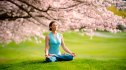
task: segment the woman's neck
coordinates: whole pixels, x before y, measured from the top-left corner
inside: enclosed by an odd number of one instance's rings
[[[56,31],[52,31],[53,34],[56,34],[58,32]]]

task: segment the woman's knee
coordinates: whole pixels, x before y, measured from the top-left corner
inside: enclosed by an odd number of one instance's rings
[[[67,58],[69,60],[73,60],[74,57],[72,55],[68,55]]]
[[[74,57],[72,55],[68,54],[62,54],[64,55],[61,55],[61,57],[58,57],[62,60],[67,61],[73,60]]]
[[[46,58],[46,62],[56,62],[57,61],[56,57],[52,56],[48,57],[50,58]]]

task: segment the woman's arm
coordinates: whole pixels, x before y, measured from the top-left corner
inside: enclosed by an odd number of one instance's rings
[[[64,51],[65,51],[73,56],[75,56],[75,53],[71,52],[65,45],[64,40],[62,34],[61,37],[61,45]]]
[[[49,45],[49,38],[48,34],[45,38],[45,57],[46,57],[50,56],[48,55]]]

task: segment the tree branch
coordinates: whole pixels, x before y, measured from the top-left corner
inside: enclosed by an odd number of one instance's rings
[[[54,8],[50,7],[49,10],[55,11],[59,10],[63,10],[72,8],[77,6],[81,4],[85,4],[83,3],[87,4],[84,2],[77,2],[76,4],[68,6],[69,7],[58,8]]]
[[[11,0],[6,0],[8,1],[15,5],[27,13],[29,17],[33,18],[34,19],[41,24],[45,26],[47,25],[43,24],[42,23],[42,22],[34,17],[28,10],[19,5],[13,1]],[[47,17],[43,16],[44,17],[48,19]]]
[[[47,12],[50,7],[50,5],[46,10],[42,10],[26,2],[22,0],[17,0],[19,1],[26,4],[26,5],[30,6],[35,9],[39,11],[46,12]]]
[[[51,14],[47,13],[50,8],[50,6],[47,6],[49,7],[45,10],[42,10],[26,2],[21,0],[18,0],[23,3],[24,3],[29,6],[30,6],[35,9],[42,12],[45,12],[47,16],[51,18],[49,19],[58,20],[56,19],[49,15]],[[46,18],[48,19],[50,18]]]
[[[23,18],[30,18],[30,16],[26,15],[28,16],[11,16],[6,13],[2,14],[0,16],[1,21],[2,20],[6,19],[10,19]]]

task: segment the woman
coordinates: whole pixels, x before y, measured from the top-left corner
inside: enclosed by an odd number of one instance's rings
[[[76,54],[72,52],[65,46],[64,42],[63,37],[60,33],[57,32],[58,26],[56,22],[54,21],[52,21],[49,25],[49,29],[51,32],[46,36],[45,41],[45,53],[46,61],[49,62],[64,61],[74,60],[73,59],[73,58],[75,55]],[[62,46],[63,50],[67,52],[69,54],[61,54],[60,50],[60,46]]]

